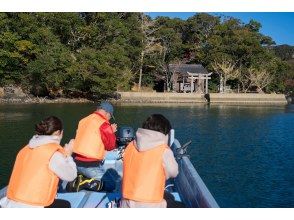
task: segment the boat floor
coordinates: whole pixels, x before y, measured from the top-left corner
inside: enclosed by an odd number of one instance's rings
[[[58,199],[62,199],[66,200],[70,202],[72,208],[107,208],[110,201],[118,201],[121,197],[121,193],[117,192],[113,193],[97,192],[83,191],[79,191],[81,192],[67,193],[58,193],[57,198]],[[174,196],[175,200],[180,202],[181,200],[179,194],[175,192],[170,193]]]
[[[121,192],[120,188],[121,184],[122,168],[122,160],[116,160],[119,156],[117,151],[110,151],[106,155],[104,166],[106,170],[110,171],[108,175],[112,176],[114,182],[116,182],[116,186],[117,190],[111,193],[105,192],[101,192],[85,191],[85,190],[78,192],[67,192],[65,190],[67,182],[62,182],[60,190],[57,195],[57,199],[63,199],[68,201],[71,203],[71,207],[76,208],[106,208],[108,203],[112,201],[118,201],[121,197]],[[176,192],[169,192],[173,190],[173,187],[169,187],[169,191],[167,191],[173,195],[175,201],[181,201],[179,194]]]

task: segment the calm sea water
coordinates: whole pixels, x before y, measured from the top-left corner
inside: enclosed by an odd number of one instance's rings
[[[192,162],[205,183],[221,207],[294,207],[294,177],[293,173],[294,163],[294,106],[278,107],[260,107],[230,106],[223,105],[211,106],[204,105],[184,106],[169,105],[163,106],[144,106],[117,106],[115,111],[116,121],[119,125],[129,125],[138,128],[146,117],[154,113],[164,114],[171,122],[176,131],[176,136],[182,144],[192,139],[192,143],[188,150]],[[33,134],[34,124],[47,115],[55,115],[63,119],[65,132],[63,142],[67,142],[74,134],[79,119],[89,113],[96,107],[92,104],[44,104],[40,105],[0,105],[0,187],[7,185],[15,157],[20,148],[26,144]]]

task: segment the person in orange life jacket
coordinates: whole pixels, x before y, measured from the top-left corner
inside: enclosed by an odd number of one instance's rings
[[[116,137],[115,133],[117,130],[117,124],[110,124],[109,120],[113,117],[114,108],[109,102],[103,101],[105,102],[101,102],[96,111],[88,116],[80,120],[76,134],[74,148],[74,159],[77,165],[78,172],[89,178],[93,178],[103,181],[103,186],[105,191],[113,191],[115,188],[115,183],[110,175],[105,171],[103,164],[106,151],[110,151],[116,148]]]
[[[140,208],[145,207],[153,207],[164,208],[168,206],[164,198],[165,181],[172,177],[176,177],[178,173],[178,165],[171,150],[168,145],[168,135],[171,129],[170,123],[162,114],[153,114],[144,121],[142,127],[137,130],[135,140],[128,145],[124,152],[123,169],[122,192],[123,198],[121,202],[121,207],[126,208],[136,207]]]
[[[55,199],[57,192],[59,179],[67,181],[71,181],[75,179],[77,175],[76,165],[71,156],[73,145],[73,139],[63,148],[60,146],[60,142],[63,136],[63,128],[61,120],[54,116],[50,116],[39,123],[35,125],[35,134],[26,146],[21,149],[17,155],[8,186],[7,195],[0,202],[1,207],[14,208],[31,208],[54,207],[70,207],[70,203],[65,200]]]

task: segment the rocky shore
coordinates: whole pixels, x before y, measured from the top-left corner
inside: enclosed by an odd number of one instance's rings
[[[79,98],[72,99],[68,98],[58,98],[52,99],[46,98],[32,97],[34,98],[27,97],[25,98],[0,98],[0,104],[6,104],[4,103],[15,104],[32,104],[51,103],[93,103],[93,101],[87,99]]]
[[[9,86],[9,87],[0,88],[0,104],[32,104],[37,103],[35,104],[48,103],[93,103],[93,101],[83,98],[68,98],[60,97],[56,98],[42,97],[36,97],[32,95],[24,93],[21,88]]]

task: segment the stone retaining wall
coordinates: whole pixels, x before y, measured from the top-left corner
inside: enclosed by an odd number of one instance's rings
[[[231,93],[229,94],[211,93],[210,96],[210,102],[213,103],[238,103],[243,104],[241,103],[248,104],[287,104],[287,102],[286,98],[284,94],[265,94],[247,93],[243,93],[235,94]]]
[[[206,103],[207,101],[203,94],[187,93],[167,93],[145,92],[119,92],[121,97],[117,102],[132,103]],[[241,93],[236,94],[234,93],[225,94],[215,93],[210,93],[210,103],[217,103],[240,104],[277,104],[282,105],[287,104],[286,96],[282,94],[271,94]]]
[[[145,103],[145,102],[152,103],[205,103],[206,101],[203,94],[180,93],[166,93],[146,92],[119,92],[119,93],[121,97],[119,101],[124,102],[130,102],[130,103],[134,102]]]

